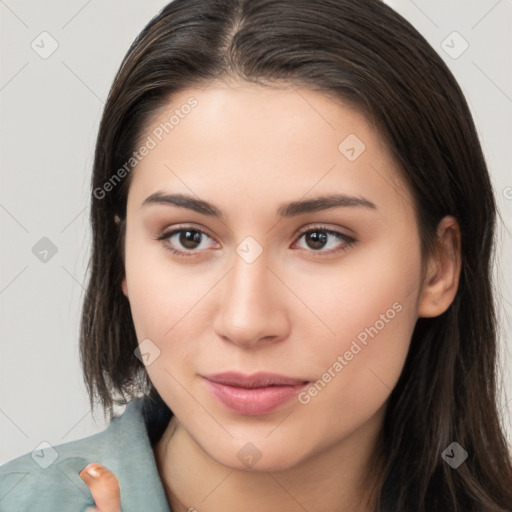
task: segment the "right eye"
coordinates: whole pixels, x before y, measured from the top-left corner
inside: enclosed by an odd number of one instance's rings
[[[184,226],[163,232],[157,239],[164,242],[164,247],[171,252],[179,256],[188,257],[197,255],[194,251],[198,250],[202,251],[206,247],[200,247],[205,238],[211,239],[211,237],[201,230],[190,226]]]

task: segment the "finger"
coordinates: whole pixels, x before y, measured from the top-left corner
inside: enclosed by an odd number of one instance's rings
[[[82,470],[79,475],[90,489],[95,502],[97,512],[120,512],[121,508],[120,497],[120,489],[118,480],[113,473],[99,463],[91,463]]]

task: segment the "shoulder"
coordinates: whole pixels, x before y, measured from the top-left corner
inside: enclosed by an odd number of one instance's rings
[[[90,491],[78,474],[91,462],[100,462],[113,472],[120,482],[122,502],[130,500],[132,492],[142,485],[148,485],[157,495],[161,502],[164,494],[156,467],[147,428],[147,423],[142,409],[144,404],[142,398],[130,401],[122,415],[114,418],[106,429],[101,432],[85,438],[59,445],[47,447],[21,456],[0,467],[0,512],[21,512],[38,510],[40,512],[70,511],[77,512],[95,504]],[[145,475],[141,478],[133,469],[140,466]],[[156,506],[154,510],[167,510]],[[166,504],[165,498],[161,505]],[[126,510],[132,509],[129,505]]]
[[[76,511],[78,505],[90,505],[94,503],[91,493],[79,476],[80,471],[91,462],[98,457],[98,451],[105,447],[111,437],[111,433],[108,428],[102,432],[86,438],[55,446],[49,445],[45,448],[28,453],[14,459],[0,467],[0,511],[4,512],[17,511],[21,512],[33,510],[36,504],[39,510],[63,510],[63,503],[73,503]]]

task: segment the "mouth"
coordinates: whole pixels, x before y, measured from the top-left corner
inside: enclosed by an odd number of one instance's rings
[[[235,372],[222,373],[202,376],[210,392],[217,400],[231,411],[244,415],[253,416],[267,414],[273,411],[296,396],[310,382],[304,379],[285,376],[277,374],[262,372],[255,374],[247,375]]]

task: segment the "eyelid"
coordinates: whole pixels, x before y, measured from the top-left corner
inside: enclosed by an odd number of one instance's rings
[[[296,236],[299,236],[309,232],[317,230],[320,231],[324,231],[334,235],[340,235],[347,238],[354,238],[347,234],[342,232],[335,228],[331,228],[326,225],[320,224],[314,224],[302,228],[298,231]]]

